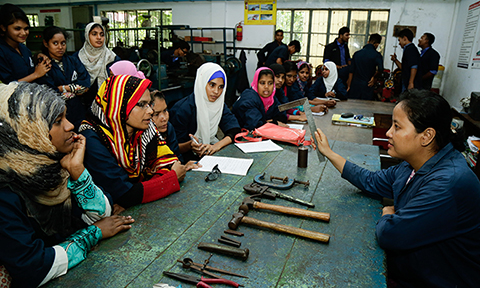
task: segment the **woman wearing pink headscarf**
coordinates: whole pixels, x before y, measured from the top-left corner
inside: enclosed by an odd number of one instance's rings
[[[127,60],[120,60],[122,61],[115,62],[110,68],[110,76],[124,75],[128,75],[133,76],[137,78],[143,79],[147,79],[146,78],[143,72],[137,70],[136,66],[131,62]]]
[[[265,67],[263,67],[256,70],[253,80],[251,84],[252,88],[244,90],[238,100],[234,104],[232,109],[241,127],[250,130],[257,128],[269,122],[286,127],[287,116],[285,112],[280,112],[278,109],[279,101],[274,97],[275,93],[275,87],[274,74],[272,70]]]

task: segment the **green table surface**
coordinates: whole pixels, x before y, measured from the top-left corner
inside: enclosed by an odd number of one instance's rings
[[[386,287],[384,260],[384,252],[379,247],[375,238],[375,223],[381,215],[380,203],[361,194],[359,190],[342,178],[330,162],[319,162],[314,152],[309,147],[308,168],[297,168],[297,146],[283,145],[284,151],[245,154],[232,144],[217,154],[223,156],[255,159],[246,177],[223,174],[214,182],[204,182],[205,172],[188,172],[179,192],[154,202],[133,207],[122,214],[134,216],[135,221],[131,230],[102,241],[89,253],[87,259],[72,269],[65,275],[48,283],[45,287],[151,287],[157,283],[166,283],[173,286],[194,287],[162,275],[162,270],[192,275],[200,275],[183,268],[176,260],[188,257],[201,264],[211,253],[196,248],[199,242],[216,242],[222,234],[243,242],[241,248],[248,248],[251,252],[246,262],[216,253],[210,260],[210,266],[247,275],[248,279],[229,276],[224,277],[248,287]],[[310,181],[310,187],[296,186],[289,190],[279,191],[317,204],[309,210],[332,213],[330,223],[307,218],[301,218],[264,210],[252,210],[247,215],[260,220],[293,226],[328,234],[332,237],[328,244],[252,226],[239,226],[237,230],[246,234],[242,237],[223,234],[227,224],[247,194],[243,192],[243,186],[253,181],[254,176],[265,172],[267,176],[272,175]],[[371,170],[380,170],[379,147],[332,140],[330,144],[334,150],[354,163]],[[300,208],[306,207],[282,199],[261,201],[261,202]],[[211,287],[230,287],[213,283]]]

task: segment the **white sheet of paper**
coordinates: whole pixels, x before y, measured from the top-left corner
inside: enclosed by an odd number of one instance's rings
[[[303,130],[304,126],[303,124],[286,124],[290,127],[288,128]]]
[[[270,140],[265,141],[258,142],[240,143],[235,143],[235,147],[236,146],[245,153],[261,152],[274,151],[280,151],[284,149]]]
[[[213,156],[205,156],[198,162],[203,166],[198,169],[193,169],[193,171],[200,171],[211,172],[214,166],[217,164],[220,171],[225,174],[232,174],[246,176],[248,170],[253,163],[253,159],[245,159],[229,157]]]
[[[317,116],[321,116],[325,115],[325,112],[312,112],[312,115]]]

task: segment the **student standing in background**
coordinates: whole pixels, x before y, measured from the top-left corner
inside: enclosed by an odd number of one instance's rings
[[[424,33],[418,41],[418,46],[422,49],[420,55],[420,61],[418,69],[417,77],[419,77],[420,87],[423,89],[430,90],[432,86],[433,79],[437,73],[439,64],[440,56],[438,52],[431,46],[435,40],[435,36],[430,33]]]
[[[284,31],[279,29],[275,31],[275,39],[273,42],[269,43],[262,48],[257,54],[258,61],[257,65],[257,69],[264,66],[266,61],[272,52],[278,47],[285,44],[282,41],[284,37]]]
[[[413,33],[410,29],[406,28],[399,32],[398,36],[398,40],[399,44],[403,50],[402,62],[398,61],[396,54],[391,55],[391,60],[395,62],[398,67],[402,70],[402,91],[420,87],[419,86],[418,80],[416,80],[417,69],[420,62],[420,56],[416,47],[412,42],[414,37]]]

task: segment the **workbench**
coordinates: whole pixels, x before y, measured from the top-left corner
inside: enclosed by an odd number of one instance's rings
[[[130,208],[122,214],[132,216],[136,221],[130,230],[100,242],[88,255],[87,259],[69,271],[66,275],[52,281],[43,287],[151,287],[157,283],[167,283],[172,286],[195,287],[162,275],[163,270],[192,275],[200,275],[183,268],[176,260],[188,257],[201,264],[211,253],[196,248],[199,242],[218,243],[217,239],[223,234],[242,242],[241,248],[248,248],[250,252],[249,258],[245,261],[214,253],[209,265],[248,276],[248,279],[231,276],[224,276],[248,287],[386,287],[384,253],[375,240],[375,224],[382,214],[379,201],[367,197],[345,180],[329,161],[319,162],[315,152],[309,148],[308,168],[297,168],[297,146],[281,144],[283,151],[245,154],[233,145],[228,146],[216,155],[255,159],[246,177],[223,174],[214,182],[204,182],[205,172],[188,172],[180,191],[160,200]],[[330,223],[317,220],[286,215],[264,210],[251,210],[247,216],[265,221],[283,224],[328,234],[332,237],[328,244],[252,226],[239,226],[237,230],[244,233],[243,237],[227,235],[223,232],[244,198],[250,195],[243,192],[243,186],[253,181],[254,176],[265,172],[267,176],[272,175],[310,181],[310,186],[297,185],[289,190],[279,191],[315,203],[316,207],[309,210],[332,213]],[[330,144],[334,150],[349,160],[363,167],[373,170],[380,170],[378,147],[370,145],[339,141],[331,139]],[[277,198],[277,200],[261,200],[266,203],[302,208],[303,206]],[[347,131],[372,131],[367,129],[338,126]],[[329,129],[315,116],[318,125],[326,130],[329,137]],[[212,287],[231,287],[212,283]],[[323,117],[331,120],[331,114]]]

